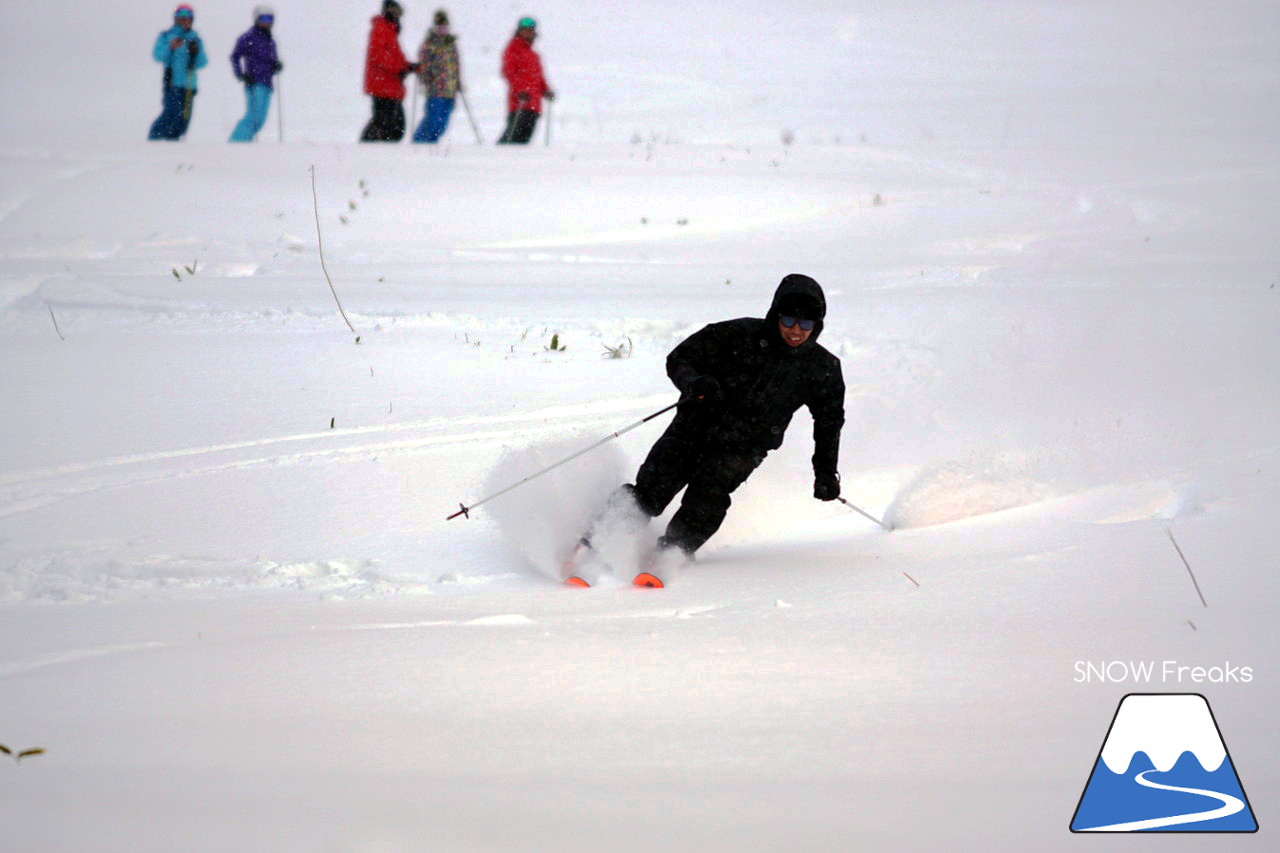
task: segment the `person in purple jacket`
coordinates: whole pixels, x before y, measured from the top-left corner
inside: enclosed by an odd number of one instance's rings
[[[230,57],[236,79],[244,85],[247,106],[245,115],[236,126],[229,141],[234,142],[252,142],[266,121],[272,93],[274,75],[282,70],[283,66],[278,57],[276,44],[273,38],[274,11],[270,6],[260,5],[254,8],[254,26],[240,36]]]

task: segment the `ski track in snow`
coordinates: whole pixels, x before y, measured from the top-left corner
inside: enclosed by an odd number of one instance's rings
[[[612,424],[618,416],[654,405],[652,400],[635,403],[631,401],[550,409],[512,415],[447,419],[307,433],[167,451],[129,455],[0,475],[0,487],[9,491],[0,505],[0,518],[37,510],[59,501],[97,491],[262,467],[348,461],[391,454],[410,454],[443,450],[461,444],[504,444],[516,438],[527,441],[563,431],[566,420],[577,425]],[[308,442],[327,446],[293,452],[251,456],[212,464],[167,464]],[[368,440],[372,436],[447,430],[444,434],[391,439]],[[141,470],[154,465],[158,470]]]
[[[166,644],[154,641],[119,644],[74,649],[42,655],[30,660],[6,663],[0,663],[0,679],[21,675],[43,668],[73,663],[116,655],[164,648]]]

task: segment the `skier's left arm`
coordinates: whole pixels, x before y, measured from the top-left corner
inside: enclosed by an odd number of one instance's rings
[[[845,388],[839,363],[837,360],[818,386],[808,405],[814,421],[814,454],[812,458],[815,479],[814,497],[825,501],[834,500],[840,496],[839,476],[838,471],[840,434],[845,420],[844,405]]]
[[[204,48],[203,40],[197,36],[193,39],[197,47],[196,57],[195,59],[194,68],[198,70],[206,66],[209,60]]]
[[[537,85],[542,96],[548,100],[554,101],[557,96],[548,83],[539,57],[537,64]]]

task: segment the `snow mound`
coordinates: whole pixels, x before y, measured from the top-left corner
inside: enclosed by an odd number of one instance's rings
[[[1025,461],[1016,455],[1003,454],[995,456],[949,461],[925,468],[901,491],[886,512],[885,523],[895,529],[938,525],[1041,502],[1055,496],[1054,488],[1029,476]]]

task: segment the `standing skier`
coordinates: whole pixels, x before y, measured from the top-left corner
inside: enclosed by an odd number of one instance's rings
[[[450,33],[449,19],[445,10],[438,10],[435,14],[433,24],[419,50],[419,74],[426,92],[427,101],[423,119],[413,134],[412,141],[416,143],[436,143],[445,132],[455,104],[456,94],[462,91],[460,76],[460,63],[456,36]]]
[[[246,113],[232,132],[229,142],[252,142],[265,123],[273,90],[273,77],[284,68],[278,57],[277,46],[273,36],[274,12],[270,6],[260,5],[254,9],[254,25],[240,36],[230,57],[236,79],[244,85],[246,98]]]
[[[151,125],[148,138],[152,140],[178,140],[187,132],[192,114],[194,98],[197,92],[196,71],[209,63],[201,39],[193,29],[194,9],[185,3],[174,10],[174,25],[158,35],[153,51],[153,58],[165,66],[163,85],[163,112]]]
[[[503,53],[501,71],[509,86],[507,124],[498,144],[527,144],[531,139],[541,112],[543,98],[553,102],[556,94],[547,86],[539,55],[531,48],[537,37],[537,24],[535,18],[525,17],[519,20],[515,34]]]
[[[403,7],[395,0],[384,0],[381,14],[373,18],[367,49],[364,84],[364,92],[372,97],[373,115],[361,134],[361,142],[399,142],[405,133],[406,125],[403,103],[406,93],[404,78],[418,67],[407,61],[398,41]]]
[[[730,495],[748,478],[770,451],[779,448],[794,412],[806,405],[814,420],[814,498],[827,502],[840,497],[840,479],[837,471],[845,389],[839,359],[816,342],[823,329],[827,303],[820,285],[807,275],[791,274],[781,280],[765,318],[743,318],[710,324],[678,345],[667,357],[667,373],[683,397],[674,420],[650,450],[633,483],[622,486],[610,500],[606,514],[626,506],[626,513],[645,519],[660,515],[683,487],[686,494],[661,539],[650,569],[635,578],[640,586],[662,586],[662,568],[691,560],[695,552],[718,530],[731,503]],[[582,551],[581,545],[567,567],[574,574],[573,561]],[[573,576],[569,583],[586,585]],[[582,542],[589,546],[590,530]]]

